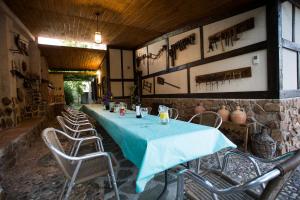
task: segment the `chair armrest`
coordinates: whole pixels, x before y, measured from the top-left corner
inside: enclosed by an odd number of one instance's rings
[[[100,139],[102,142],[102,138],[98,136],[92,136],[88,137],[76,138],[69,135],[62,131],[55,129],[56,132],[59,133],[69,139],[75,141],[80,141],[78,142],[82,141],[83,142],[89,140]]]
[[[269,159],[260,158],[252,155],[248,155],[250,156],[256,160],[260,162],[267,163],[274,163],[285,160],[285,159],[289,158],[295,154],[295,152],[290,152],[286,153],[282,155],[275,158]]]
[[[179,185],[177,196],[182,197],[183,190],[182,186],[184,185],[184,177],[186,177],[198,184],[204,187],[211,192],[219,195],[230,194],[252,189],[265,183],[280,175],[280,170],[276,169],[274,169],[270,171],[265,174],[255,178],[243,184],[240,184],[225,188],[220,189],[207,180],[190,170],[185,169],[185,170],[180,171],[178,175],[178,187]],[[183,198],[178,198],[181,199]]]
[[[99,142],[100,147],[101,149],[99,150],[103,152],[104,151],[102,142],[102,138],[96,136],[92,136],[90,137],[80,138],[80,140],[77,145],[75,152],[73,155],[73,156],[77,156],[79,150],[82,144],[83,143],[90,140],[95,140],[95,142]]]
[[[87,128],[87,129],[73,130],[75,133],[79,133],[91,131],[97,133],[97,131],[93,128]]]
[[[57,154],[68,160],[73,161],[82,161],[91,159],[103,156],[108,157],[110,161],[111,161],[109,153],[105,152],[98,152],[86,154],[82,156],[77,157],[75,156],[71,156],[63,153],[55,148],[56,147],[50,146],[49,148]]]
[[[89,128],[93,128],[93,125],[90,123],[77,123],[77,124],[79,127],[84,126],[89,126]]]

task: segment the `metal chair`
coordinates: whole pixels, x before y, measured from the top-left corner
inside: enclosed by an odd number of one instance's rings
[[[81,138],[87,136],[85,135],[91,136],[95,136],[100,138],[98,132],[93,128],[91,124],[87,123],[79,124],[74,124],[61,116],[58,116],[56,117],[63,131],[66,133],[70,136],[76,138]],[[103,147],[102,140],[96,144],[96,150],[103,149]],[[70,151],[70,155],[73,155],[74,151],[75,151],[76,143],[73,144]]]
[[[65,106],[64,109],[64,111],[68,113],[68,114],[74,118],[77,118],[81,120],[88,119],[87,115],[86,114],[82,112],[71,108],[72,107]]]
[[[73,123],[89,123],[91,122],[87,119],[83,119],[77,118],[73,116],[66,112],[62,111],[61,113],[63,117],[67,119]]]
[[[221,171],[208,170],[201,173],[197,174],[190,170],[184,170],[178,173],[177,190],[177,200],[182,200],[186,196],[190,199],[196,200],[203,199],[212,200],[224,199],[237,200],[244,199],[255,199],[272,200],[276,198],[284,185],[293,172],[300,164],[300,150],[288,153],[282,156],[272,160],[261,159],[244,153],[231,151],[225,154]],[[243,183],[238,183],[226,175],[224,173],[228,165],[228,161],[232,155],[237,155],[241,158],[250,161],[254,166],[256,177]],[[266,163],[273,163],[283,161],[267,172],[262,174],[257,164],[257,160]],[[256,188],[260,188],[258,193],[256,192]]]
[[[222,122],[222,118],[218,113],[211,111],[205,111],[205,112],[197,114],[196,114],[190,118],[191,119],[187,122],[196,122],[202,125],[205,125],[213,127],[218,129],[221,126]]]
[[[211,111],[204,111],[206,112],[196,114],[190,118],[191,119],[187,122],[199,123],[199,124],[213,127],[217,129],[221,126],[222,122],[222,118],[218,113]],[[220,158],[218,152],[216,152],[215,155],[219,168],[221,165],[221,163]],[[197,173],[199,173],[200,169],[200,159],[197,159]]]
[[[79,142],[78,149],[82,143],[88,140],[99,140],[99,137],[78,138],[74,138],[60,131],[53,128],[46,128],[42,133],[42,138],[45,143],[58,163],[65,176],[66,180],[64,185],[59,199],[67,200],[69,197],[72,189],[75,184],[82,183],[90,180],[100,176],[106,176],[108,173],[110,176],[110,180],[112,183],[115,193],[116,199],[119,200],[119,195],[113,169],[113,164],[110,154],[104,151],[100,151],[80,156],[70,156],[66,154],[57,136],[59,134],[74,142],[76,141]],[[65,193],[67,186],[68,188],[66,194]]]

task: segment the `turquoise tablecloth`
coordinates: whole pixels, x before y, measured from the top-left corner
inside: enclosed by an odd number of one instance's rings
[[[214,153],[226,147],[237,147],[218,130],[210,127],[199,125],[177,120],[171,120],[168,125],[164,125],[160,124],[158,116],[149,115],[144,118],[136,118],[134,112],[128,110],[124,117],[120,117],[118,113],[112,113],[103,109],[103,106],[98,104],[89,104],[82,107],[83,111],[94,118],[108,133],[120,147],[125,157],[129,160],[134,163],[139,170],[136,182],[136,192],[142,192],[147,182],[156,174],[179,164],[210,154]]]

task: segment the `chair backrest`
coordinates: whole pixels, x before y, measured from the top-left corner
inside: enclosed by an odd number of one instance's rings
[[[179,111],[175,108],[169,108],[169,118],[171,119],[175,119],[176,120],[177,119],[179,115]]]
[[[77,130],[78,127],[74,126],[69,120],[61,116],[57,116],[57,118],[56,116],[57,120],[59,123],[63,131],[68,134],[73,136],[74,132],[71,130]]]
[[[62,111],[61,113],[63,117],[67,119],[72,122],[75,122],[77,120],[74,118],[75,117],[66,112]]]
[[[188,122],[198,123],[199,124],[208,126],[213,127],[218,129],[221,126],[222,122],[222,118],[218,113],[211,111],[204,111],[206,112],[195,114]]]
[[[56,160],[61,169],[64,173],[66,177],[71,178],[72,176],[72,165],[70,161],[66,158],[68,157],[65,152],[57,136],[57,132],[59,132],[60,131],[53,128],[47,128],[43,130],[42,134],[42,138],[44,142],[49,149]]]

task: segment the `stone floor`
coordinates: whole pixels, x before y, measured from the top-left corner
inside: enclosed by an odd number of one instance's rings
[[[36,140],[29,152],[24,152],[24,156],[17,162],[16,166],[10,169],[4,176],[1,184],[6,192],[8,200],[25,200],[29,199],[36,200],[57,199],[64,180],[63,175],[58,168],[50,153],[41,140]],[[140,194],[135,194],[135,182],[137,170],[132,163],[124,158],[120,150],[113,140],[98,127],[104,138],[104,147],[106,151],[111,151],[118,161],[119,166],[116,170],[117,179],[121,200],[153,200],[159,195],[163,188],[164,181],[164,177],[163,173],[158,175],[148,183],[144,192]],[[106,180],[100,178],[84,184],[78,185],[74,188],[70,199],[79,200],[105,199],[110,200],[115,199],[113,191],[109,188]],[[300,168],[295,174],[281,193],[278,199],[300,199]],[[244,181],[254,176],[253,173],[245,179],[243,175],[249,168],[244,166],[249,166],[247,162],[238,159],[234,162],[230,162],[228,174],[239,181]],[[171,170],[168,177],[170,184],[167,191],[162,199],[166,199],[171,200],[175,199],[176,193],[176,172],[179,167]],[[202,167],[207,168],[215,167],[216,161],[213,156],[208,156],[202,159]],[[273,166],[260,164],[264,172]],[[57,123],[52,123],[49,126],[57,127]],[[89,149],[84,150],[88,151]],[[221,158],[223,153],[222,151]]]

